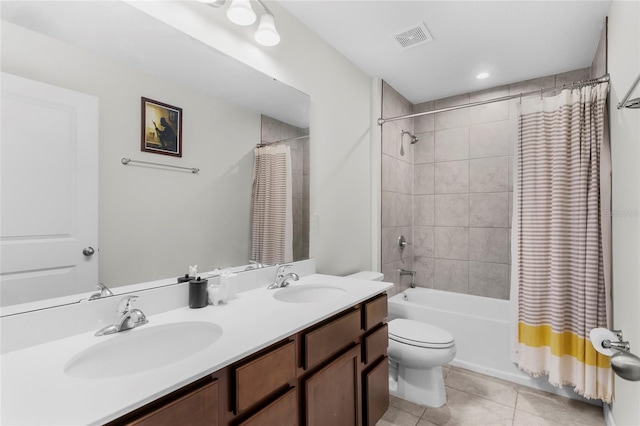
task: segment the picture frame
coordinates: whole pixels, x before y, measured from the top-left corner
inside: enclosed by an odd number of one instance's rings
[[[178,157],[182,157],[182,108],[177,107],[147,98],[141,97],[141,104],[142,121],[141,126],[141,151]]]

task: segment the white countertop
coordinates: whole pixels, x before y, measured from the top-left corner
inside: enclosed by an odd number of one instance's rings
[[[118,333],[109,336],[95,337],[93,331],[3,354],[0,360],[1,374],[1,387],[0,424],[5,425],[76,425],[101,424],[110,421],[203,377],[337,313],[391,288],[393,284],[314,274],[302,278],[291,285],[322,284],[343,287],[346,293],[328,301],[308,303],[287,303],[273,299],[274,290],[258,289],[239,293],[238,298],[225,305],[207,307],[199,309],[180,308],[148,317],[149,323],[125,333],[133,333],[144,328],[163,324],[190,321],[204,321],[214,323],[223,328],[223,334],[213,345],[184,359],[166,366],[130,375],[101,379],[85,379],[68,376],[63,371],[65,364],[77,354],[95,344],[120,337]],[[133,350],[130,357],[137,356]]]

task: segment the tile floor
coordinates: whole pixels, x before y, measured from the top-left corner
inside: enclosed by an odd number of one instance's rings
[[[490,425],[519,426],[605,426],[602,408],[597,406],[543,392],[455,367],[443,367],[447,396],[447,404],[439,408],[428,408],[391,396],[390,408],[376,426],[463,426]]]

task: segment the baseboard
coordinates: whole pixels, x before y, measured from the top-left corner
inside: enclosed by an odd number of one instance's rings
[[[616,425],[612,410],[610,405],[605,403],[604,405],[603,403],[603,410],[605,422],[606,426],[614,426]]]

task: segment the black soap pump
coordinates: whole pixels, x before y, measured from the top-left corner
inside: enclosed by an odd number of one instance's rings
[[[208,280],[206,279],[201,279],[201,277],[198,277],[189,281],[189,307],[193,309],[197,308],[201,308],[207,306],[208,302],[207,284]]]
[[[180,283],[188,282],[195,277],[192,277],[188,274],[184,274],[186,275],[177,278],[177,282]]]

